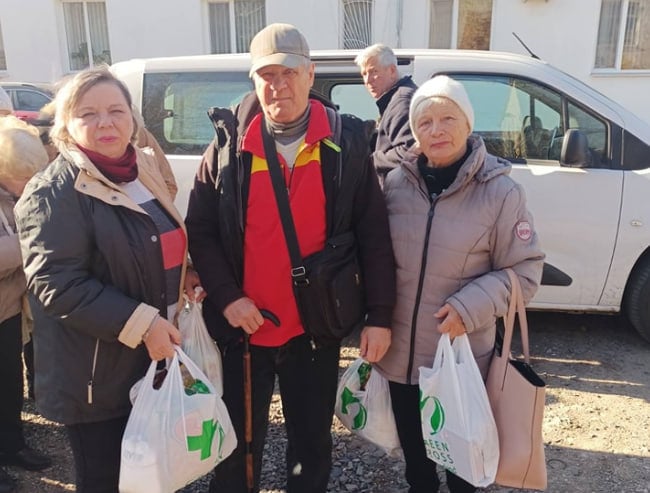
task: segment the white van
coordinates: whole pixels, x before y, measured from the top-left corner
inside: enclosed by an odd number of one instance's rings
[[[452,50],[396,50],[400,72],[420,83],[441,72],[463,82],[475,109],[475,132],[483,137],[489,151],[513,162],[512,178],[524,185],[546,256],[542,286],[530,306],[535,309],[594,312],[617,312],[623,310],[640,334],[650,342],[650,126],[616,103],[567,74],[535,58],[506,53]],[[171,163],[180,187],[176,205],[184,212],[200,156],[215,134],[207,115],[208,107],[235,105],[252,86],[248,76],[249,60],[247,55],[210,55],[127,61],[113,65],[114,72],[127,83],[150,131],[156,136]],[[355,51],[315,51],[311,54],[317,68],[314,89],[338,104],[342,112],[352,113],[364,119],[374,119],[379,115],[373,99],[367,94],[354,61]]]

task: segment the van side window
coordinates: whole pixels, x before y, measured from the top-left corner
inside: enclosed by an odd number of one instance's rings
[[[568,102],[568,128],[578,129],[586,135],[590,151],[592,161],[589,167],[607,167],[609,162],[607,141],[608,137],[607,126],[599,119],[586,110],[579,107],[571,102]]]
[[[488,151],[516,163],[525,163],[531,161],[551,161],[547,164],[558,164],[564,135],[569,128],[579,129],[586,135],[592,155],[592,161],[589,166],[598,167],[608,167],[608,127],[604,122],[586,110],[578,106],[560,93],[534,81],[501,75],[471,74],[449,74],[464,84],[474,108],[475,114],[475,133],[482,136]]]
[[[152,73],[144,75],[143,100],[143,115],[146,127],[153,133],[166,154],[187,155],[201,155],[214,136],[214,128],[206,113],[210,107],[230,107],[239,103],[244,95],[252,89],[252,83],[246,73],[206,72],[187,72],[185,73]]]
[[[337,105],[341,113],[346,113],[353,114],[364,120],[377,120],[379,116],[379,111],[374,99],[370,95],[367,90],[361,82],[357,83],[347,83],[335,84],[330,90],[329,99]]]

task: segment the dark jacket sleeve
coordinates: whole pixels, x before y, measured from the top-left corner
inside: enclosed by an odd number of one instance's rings
[[[190,254],[193,265],[200,277],[202,285],[207,293],[207,300],[220,315],[227,305],[236,300],[245,296],[238,281],[232,263],[228,259],[221,236],[219,224],[221,202],[219,198],[220,192],[223,186],[223,177],[218,174],[218,156],[213,145],[210,145],[203,157],[202,161],[196,175],[193,188],[190,193],[186,219]],[[232,217],[231,221],[237,221],[236,217]]]
[[[392,312],[396,297],[396,283],[395,264],[390,233],[386,206],[372,162],[369,158],[365,163],[359,164],[367,167],[356,193],[353,206],[353,226],[358,241],[365,282],[367,310],[368,310],[366,325],[390,328],[392,319]]]

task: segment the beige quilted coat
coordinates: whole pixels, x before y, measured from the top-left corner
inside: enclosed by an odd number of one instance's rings
[[[544,258],[522,188],[509,177],[510,164],[487,153],[482,140],[472,134],[469,140],[472,151],[451,186],[431,201],[417,167],[417,155],[412,155],[398,168],[389,173],[384,186],[397,269],[397,301],[393,316],[391,347],[376,367],[387,379],[400,383],[418,384],[419,366],[432,366],[439,337],[438,320],[432,315],[446,303],[450,303],[460,314],[468,332],[473,352],[484,377],[493,351],[496,319],[506,313],[509,296],[509,280],[503,268],[512,267],[519,277],[526,302],[532,298],[540,282]]]

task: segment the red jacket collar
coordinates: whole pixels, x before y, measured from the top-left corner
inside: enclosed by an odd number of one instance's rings
[[[326,110],[323,104],[318,101],[311,99],[309,102],[311,106],[311,110],[307,131],[305,137],[305,143],[309,145],[313,144],[325,138],[333,136]],[[261,131],[262,113],[258,113],[253,119],[247,129],[242,142],[242,150],[246,151],[258,156],[265,157]]]

